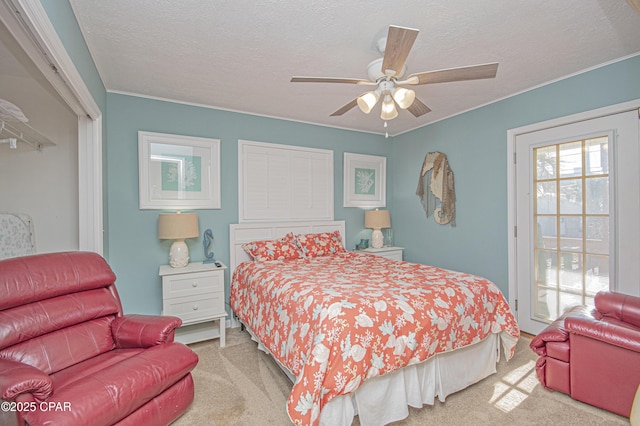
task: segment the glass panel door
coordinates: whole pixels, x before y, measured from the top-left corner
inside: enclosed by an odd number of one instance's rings
[[[609,194],[609,139],[606,135],[533,148],[533,168],[535,172],[533,183],[535,190],[533,213],[533,223],[535,230],[533,241],[534,266],[533,270],[534,294],[533,315],[544,321],[551,321],[556,318],[569,306],[577,304],[592,304],[596,292],[609,289],[609,237],[610,233]]]
[[[515,227],[514,231],[515,286],[517,290],[515,300],[517,320],[522,331],[536,335],[571,304],[591,304],[594,296],[601,289],[636,295],[640,294],[640,201],[640,169],[638,163],[640,156],[640,121],[636,109],[523,133],[515,137]]]

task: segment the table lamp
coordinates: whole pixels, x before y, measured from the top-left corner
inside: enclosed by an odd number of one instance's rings
[[[372,228],[373,230],[371,237],[371,247],[376,248],[381,248],[384,244],[384,237],[381,231],[382,228],[389,228],[391,227],[389,210],[371,210],[365,211],[365,228]]]
[[[174,240],[171,246],[169,256],[169,262],[171,267],[178,268],[187,266],[189,262],[189,251],[184,239],[188,238],[194,238],[199,236],[198,217],[196,213],[182,213],[179,212],[171,214],[160,214],[158,222],[158,239],[169,239]]]

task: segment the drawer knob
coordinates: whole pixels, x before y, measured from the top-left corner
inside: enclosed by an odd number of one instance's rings
[[[194,311],[198,310],[198,305],[194,305],[193,308]]]
[[[194,288],[198,286],[198,283],[197,282],[193,282],[192,284],[192,288],[193,286]]]

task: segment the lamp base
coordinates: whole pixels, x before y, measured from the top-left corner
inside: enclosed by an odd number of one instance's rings
[[[169,263],[171,267],[178,268],[184,267],[188,265],[189,261],[189,251],[184,239],[180,239],[173,242],[170,249],[169,258]]]
[[[371,236],[371,247],[374,248],[382,248],[384,243],[384,237],[381,230],[379,229],[374,229]]]

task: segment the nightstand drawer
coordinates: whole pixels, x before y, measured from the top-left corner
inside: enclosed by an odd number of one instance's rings
[[[163,314],[180,317],[183,321],[183,325],[210,319],[217,317],[225,316],[226,314],[224,307],[224,292],[218,292],[199,295],[164,299]]]
[[[223,270],[212,272],[199,272],[163,277],[163,297],[167,298],[182,297],[224,291],[224,279]]]
[[[404,248],[400,247],[396,247],[388,246],[389,247],[377,248],[369,248],[356,251],[359,252],[372,254],[392,260],[396,260],[401,261],[403,260],[403,252]]]
[[[392,252],[380,253],[379,256],[384,257],[391,260],[397,260],[402,261],[403,259],[402,251],[394,251]]]

